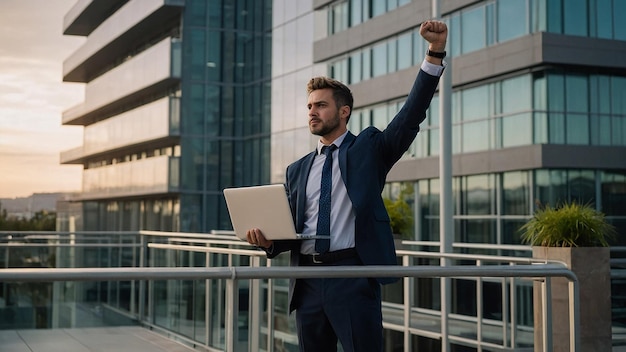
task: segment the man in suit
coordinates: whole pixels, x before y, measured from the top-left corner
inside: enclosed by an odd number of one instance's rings
[[[420,34],[429,44],[429,50],[405,104],[383,132],[370,126],[356,136],[347,130],[347,126],[353,106],[353,98],[349,89],[342,83],[326,77],[315,77],[307,84],[310,133],[320,136],[317,149],[289,166],[286,173],[286,187],[297,232],[306,235],[329,235],[330,239],[314,239],[299,241],[268,241],[259,229],[247,230],[248,242],[264,249],[269,259],[285,251],[291,251],[291,266],[397,265],[394,243],[388,216],[381,195],[388,172],[410,146],[419,131],[419,124],[423,121],[443,70],[447,32],[445,22],[427,21],[420,26]],[[296,309],[296,321],[301,351],[336,351],[338,339],[345,351],[383,351],[383,344],[380,284],[394,281],[389,279],[357,278],[315,278],[290,280],[290,312]],[[328,168],[323,165],[328,158]]]

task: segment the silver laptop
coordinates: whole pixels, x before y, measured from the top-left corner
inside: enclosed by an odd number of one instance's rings
[[[291,212],[288,201],[286,190],[283,184],[270,184],[272,185],[255,186],[232,188],[227,188],[223,191],[233,227],[237,237],[247,242],[246,233],[249,229],[256,228],[260,229],[266,238],[272,240],[301,239],[311,239],[321,237],[319,236],[304,236],[296,233]]]

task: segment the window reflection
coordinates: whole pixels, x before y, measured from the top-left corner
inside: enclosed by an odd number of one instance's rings
[[[461,14],[461,31],[462,35],[461,42],[461,53],[466,53],[475,51],[486,46],[486,30],[485,25],[486,21],[485,14],[485,7],[480,7]]]
[[[497,38],[500,42],[516,38],[528,33],[527,27],[528,19],[527,0],[499,0],[497,3],[497,12],[498,34]]]

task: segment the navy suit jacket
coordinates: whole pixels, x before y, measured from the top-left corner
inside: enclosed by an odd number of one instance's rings
[[[439,77],[432,76],[421,70],[418,75],[403,107],[382,132],[371,125],[356,136],[348,132],[338,151],[338,159],[342,178],[356,215],[355,232],[355,246],[359,257],[364,265],[397,265],[395,249],[389,218],[381,194],[389,171],[409,147],[419,131],[419,124],[423,121],[439,81]],[[316,153],[314,151],[288,166],[286,174],[286,187],[297,233],[302,233],[305,220],[306,185],[311,167]],[[301,242],[297,241],[275,241],[271,252],[268,252],[268,258],[272,258],[284,251],[291,250],[291,266],[299,265],[300,246]],[[291,280],[289,296],[291,301],[296,280]],[[381,284],[396,281],[392,279],[380,279]],[[294,309],[290,303],[290,310]]]

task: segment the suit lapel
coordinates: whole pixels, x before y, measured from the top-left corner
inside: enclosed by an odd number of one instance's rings
[[[304,216],[306,196],[306,189],[308,178],[314,159],[316,155],[316,150],[305,156],[302,162],[302,170],[300,173],[298,182],[299,182],[297,202],[297,225],[298,229],[302,229],[304,222]]]
[[[351,132],[348,132],[345,137],[339,149],[339,165],[344,185],[348,188],[349,183],[347,182],[348,178],[347,155],[348,150],[353,141],[354,141],[355,137]]]

